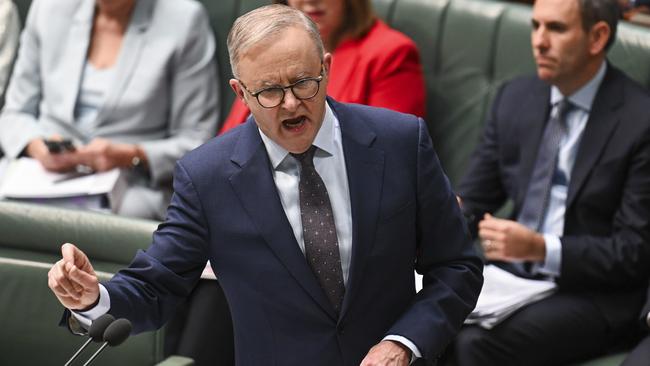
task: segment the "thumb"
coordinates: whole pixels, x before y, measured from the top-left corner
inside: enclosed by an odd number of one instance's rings
[[[89,263],[89,262],[85,254],[78,248],[74,244],[68,243],[63,244],[61,249],[64,262],[69,263],[83,270]]]

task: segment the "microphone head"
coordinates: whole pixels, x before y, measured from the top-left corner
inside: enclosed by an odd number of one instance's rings
[[[104,341],[110,346],[113,347],[118,345],[125,341],[129,337],[132,327],[130,321],[124,318],[121,318],[116,320],[108,326],[104,332],[103,337]]]
[[[111,315],[107,313],[94,320],[91,325],[88,332],[89,337],[95,342],[102,342],[104,333],[108,326],[115,321],[115,318]]]

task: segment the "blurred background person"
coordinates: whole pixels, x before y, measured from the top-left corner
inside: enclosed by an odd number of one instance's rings
[[[117,212],[123,215],[162,220],[171,192],[171,180],[174,163],[185,153],[215,134],[218,111],[217,77],[214,56],[216,44],[205,11],[201,5],[193,0],[35,0],[31,5],[22,37],[18,56],[7,93],[5,107],[0,118],[0,144],[7,157],[28,156],[38,160],[48,171],[69,172],[83,165],[95,171],[105,171],[116,167],[125,169],[129,187]],[[77,150],[53,154],[43,141],[48,138],[70,138]]]
[[[273,3],[281,3],[303,11],[317,24],[327,51],[333,53],[333,59],[329,84],[327,90],[328,95],[341,102],[356,103],[387,108],[424,117],[425,113],[425,87],[419,53],[414,42],[405,35],[391,28],[375,16],[370,0],[297,0],[277,1]],[[224,124],[221,128],[222,133],[244,122],[251,112],[239,99],[236,99]]]
[[[2,107],[4,99],[5,89],[10,73],[14,57],[17,49],[20,30],[20,22],[18,13],[15,4],[10,0],[0,0],[0,110]]]

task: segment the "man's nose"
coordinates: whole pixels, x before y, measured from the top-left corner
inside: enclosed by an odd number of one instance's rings
[[[536,49],[544,49],[548,48],[548,35],[546,31],[543,27],[540,26],[540,27],[532,31],[531,35],[531,39],[532,47]]]
[[[291,88],[287,88],[289,89],[285,89],[285,93],[283,101],[281,105],[282,108],[286,110],[293,111],[296,109],[301,102],[301,100],[295,97]]]

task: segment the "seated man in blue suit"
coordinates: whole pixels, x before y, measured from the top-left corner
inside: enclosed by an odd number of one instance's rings
[[[433,362],[457,333],[475,303],[482,284],[482,262],[475,253],[460,208],[436,157],[424,121],[414,116],[365,106],[340,104],[325,95],[332,55],[324,52],[317,27],[301,12],[280,4],[254,10],[236,20],[227,40],[234,77],[229,84],[253,113],[245,124],[187,154],[176,166],[173,198],[164,223],[156,231],[149,249],[138,252],[130,267],[119,272],[112,280],[99,285],[88,258],[72,244],[62,246],[63,257],[49,272],[49,284],[61,303],[75,314],[67,324],[86,324],[104,312],[133,321],[135,333],[160,327],[173,314],[175,305],[192,291],[208,258],[227,297],[233,320],[237,365],[407,365],[413,358]],[[413,270],[423,274],[423,290],[415,292]]]
[[[559,289],[554,295],[523,308],[490,330],[471,325],[462,329],[455,343],[457,363],[461,365],[560,365],[599,355],[607,350],[607,346],[632,332],[644,297],[644,287],[648,277],[650,257],[650,116],[647,112],[650,98],[647,92],[606,61],[606,51],[615,38],[618,15],[617,0],[536,0],[532,16],[532,45],[537,68],[537,76],[519,78],[503,86],[496,97],[486,123],[483,137],[458,192],[464,210],[481,240],[487,258],[522,277],[545,277],[556,282]],[[514,202],[514,211],[509,219],[499,219],[490,215],[508,200]]]

